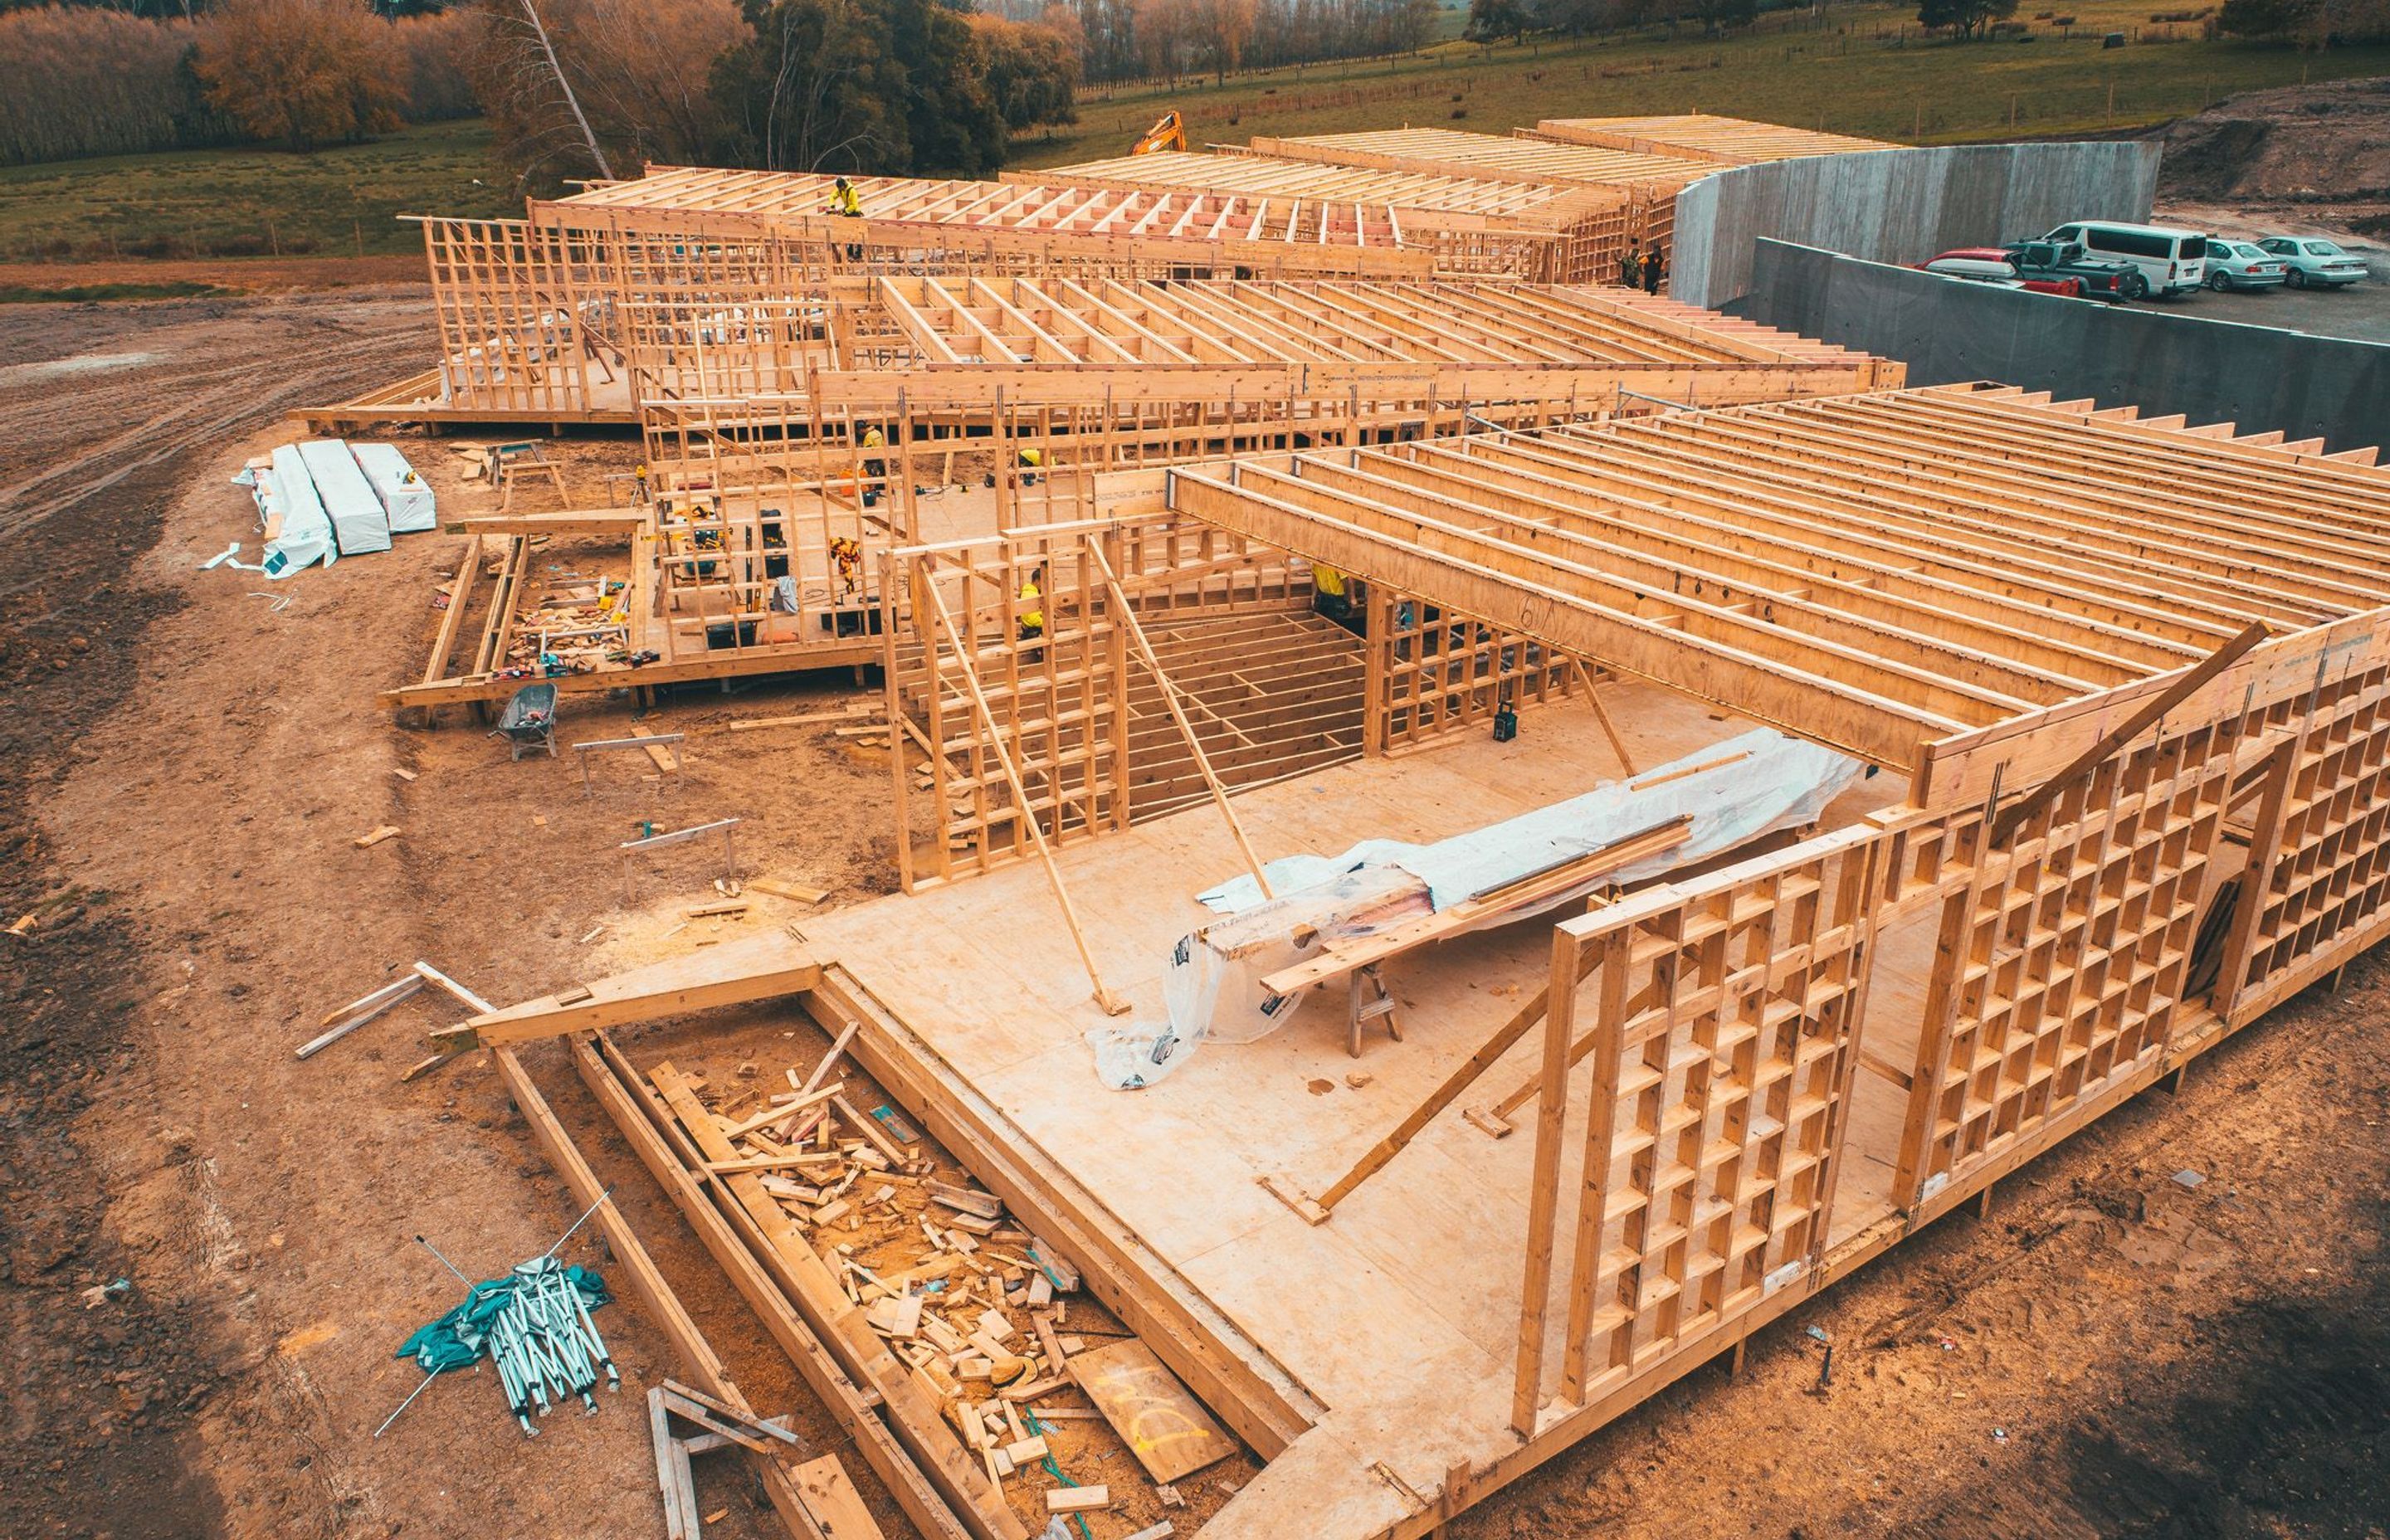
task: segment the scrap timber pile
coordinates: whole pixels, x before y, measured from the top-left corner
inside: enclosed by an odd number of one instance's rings
[[[1073,1303],[1082,1280],[1066,1260],[1009,1217],[1000,1200],[919,1152],[891,1160],[888,1126],[917,1138],[893,1113],[856,1114],[837,1081],[819,1088],[786,1071],[792,1090],[758,1098],[749,1088],[732,1089],[709,1108],[700,1097],[711,1087],[665,1062],[649,1075],[695,1143],[732,1157],[707,1162],[715,1174],[748,1175],[841,1275],[840,1286],[871,1329],[935,1391],[947,1421],[997,1484],[1017,1478],[1032,1502],[1059,1492],[1054,1511],[1113,1504],[1070,1495],[1088,1489],[1064,1474],[1055,1451],[1085,1441],[1060,1436],[1057,1427],[1101,1418],[1124,1372],[1152,1363],[1151,1354],[1091,1303]],[[1189,1427],[1171,1441],[1142,1434],[1132,1448],[1158,1483],[1154,1504],[1178,1507],[1178,1495],[1165,1482],[1235,1453],[1236,1446],[1190,1404]],[[1075,1401],[1095,1396],[1094,1408],[1047,1403]]]

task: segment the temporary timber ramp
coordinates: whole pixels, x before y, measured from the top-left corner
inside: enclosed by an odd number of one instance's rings
[[[1623,148],[1573,145],[1435,128],[1407,128],[1317,135],[1252,138],[1243,153],[1279,159],[1517,183],[1675,191],[1720,169],[1715,162]]]
[[[1532,132],[1521,130],[1520,135],[1547,141],[1735,165],[1754,164],[1771,160],[1905,148],[1889,142],[1699,113],[1637,117],[1545,119]]]
[[[1503,250],[1514,275],[1548,281],[1574,282],[1595,277],[1612,246],[1623,244],[1627,225],[1626,200],[1617,189],[1471,177],[1441,173],[1378,169],[1242,153],[1165,151],[1079,163],[1045,172],[1002,173],[1008,182],[1027,183],[1045,176],[1123,188],[1196,189],[1261,197],[1366,200],[1392,205],[1406,232],[1424,239],[1428,232],[1442,232],[1438,238],[1479,237]]]
[[[1856,783],[1808,837],[1602,903],[1555,925],[1515,925],[1397,959],[1406,1040],[1368,1044],[1369,1090],[1316,1093],[1349,1066],[1342,1025],[1308,1011],[1258,1044],[1206,1047],[1163,1083],[1127,1097],[1095,1083],[1084,1037],[1109,1020],[1086,989],[1094,964],[1150,1020],[1170,945],[1203,917],[1187,894],[1239,866],[1211,808],[1066,841],[1055,866],[1082,902],[1075,951],[1031,861],[807,920],[802,945],[778,936],[670,963],[479,1018],[484,1042],[520,1039],[777,994],[853,1030],[856,1058],[1086,1278],[1266,1464],[1201,1530],[1214,1540],[1420,1536],[1580,1440],[2098,1118],[2390,933],[2390,479],[2358,455],[1983,386],[1674,413],[1651,419],[1134,473],[1120,482],[1134,520],[1195,520],[1233,549],[1322,561],[1623,674],[1602,688],[1623,739],[1585,701],[1545,708],[1509,743],[1350,761],[1237,797],[1243,834],[1270,855],[1376,836],[1432,840],[1583,789],[1592,776],[1702,751],[1740,720],[1774,720],[1896,772]],[[977,561],[1020,537],[1101,579],[1126,529],[1099,522],[979,543]],[[1083,585],[1089,648],[1124,648],[1118,617]]]

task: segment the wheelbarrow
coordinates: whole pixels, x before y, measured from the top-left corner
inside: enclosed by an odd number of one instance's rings
[[[509,699],[495,727],[489,736],[502,736],[509,741],[510,763],[519,760],[524,751],[544,746],[549,757],[556,757],[555,730],[557,687],[551,683],[535,683],[520,687]]]

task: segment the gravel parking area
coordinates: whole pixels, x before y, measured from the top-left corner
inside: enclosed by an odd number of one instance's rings
[[[2390,284],[2368,280],[2339,290],[2283,289],[2226,293],[2203,291],[2195,297],[2158,302],[2155,308],[2199,318],[2287,328],[2315,335],[2371,341],[2390,341]]]

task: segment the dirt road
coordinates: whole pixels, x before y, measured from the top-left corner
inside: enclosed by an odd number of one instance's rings
[[[13,1382],[0,1401],[0,1534],[116,1536],[649,1535],[660,1531],[643,1423],[623,1408],[516,1437],[485,1381],[443,1383],[383,1441],[369,1434],[414,1380],[390,1354],[405,1331],[452,1303],[453,1284],[408,1238],[421,1233],[483,1272],[546,1246],[572,1211],[486,1069],[469,1059],[411,1086],[394,1081],[441,1012],[415,1003],[311,1061],[289,1056],[321,1014],[422,956],[502,999],[554,987],[599,968],[619,938],[650,935],[711,874],[661,864],[623,910],[616,869],[588,855],[632,820],[738,813],[751,860],[855,898],[888,886],[885,765],[825,729],[728,736],[721,720],[853,699],[844,678],[675,706],[670,725],[691,732],[685,787],[622,778],[584,799],[569,759],[513,764],[473,731],[396,728],[370,698],[419,665],[434,586],[460,542],[429,534],[277,586],[199,563],[249,533],[244,495],[224,482],[281,409],[419,367],[429,335],[419,289],[123,307],[15,307],[0,316],[0,908],[38,917],[29,939],[0,939],[0,1342]],[[2154,1092],[2003,1185],[1989,1221],[1956,1216],[1759,1339],[1741,1383],[1708,1368],[1459,1522],[1461,1536],[2312,1535],[2379,1540],[2390,1504],[2390,1322],[2383,1270],[2390,1202],[2389,979],[2368,960],[2338,999],[2311,995],[2196,1065],[2179,1100]],[[605,1167],[737,1372],[785,1405],[764,1342],[618,1150]],[[634,1388],[671,1367],[647,1325],[627,1306],[601,1317]],[[709,1536],[773,1534],[737,1473],[708,1479]],[[543,1056],[533,1066],[570,1122],[590,1126],[569,1073]],[[1835,1344],[1833,1384],[1819,1391],[1813,1323]],[[424,446],[443,496],[462,496],[450,456]],[[626,725],[620,704],[593,707],[574,731]],[[383,822],[403,836],[361,852],[351,838]]]

